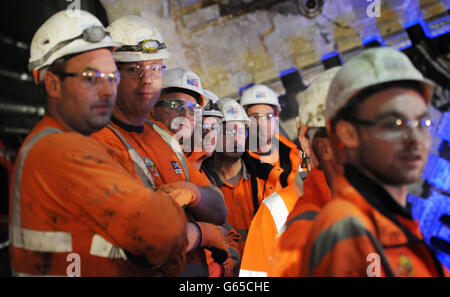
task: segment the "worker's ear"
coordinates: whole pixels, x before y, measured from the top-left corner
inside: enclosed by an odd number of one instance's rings
[[[57,99],[61,98],[61,81],[59,77],[53,73],[49,71],[47,71],[44,76],[44,82],[46,91],[49,97],[53,99]]]
[[[335,131],[337,139],[346,147],[349,148],[355,148],[359,146],[359,139],[356,127],[349,122],[345,121],[340,121],[336,124],[335,129]]]

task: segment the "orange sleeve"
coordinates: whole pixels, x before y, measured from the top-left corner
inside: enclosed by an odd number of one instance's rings
[[[45,169],[38,172],[41,185],[24,183],[21,187],[36,187],[27,191],[41,191],[40,187],[52,190],[49,195],[52,202],[62,206],[70,216],[81,224],[87,225],[100,235],[117,246],[137,255],[145,255],[149,262],[168,271],[177,272],[184,266],[185,258],[184,250],[187,244],[186,227],[186,218],[181,208],[173,201],[143,186],[112,158],[106,149],[99,143],[91,139],[75,133],[51,134],[38,142],[29,153],[25,165],[34,168],[41,168],[45,165]]]
[[[275,240],[278,233],[270,211],[264,203],[262,203],[251,223],[247,237],[241,261],[240,276],[255,276],[263,274],[267,275],[269,263],[269,256],[271,255]]]

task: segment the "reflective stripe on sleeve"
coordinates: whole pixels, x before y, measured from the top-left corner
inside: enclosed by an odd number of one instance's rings
[[[59,231],[38,231],[22,228],[12,225],[10,229],[11,234],[10,239],[14,247],[22,248],[27,250],[43,252],[72,252],[72,237],[70,233]]]
[[[90,250],[90,254],[93,255],[106,258],[121,258],[127,261],[127,257],[123,249],[116,247],[101,236],[97,234],[96,233],[93,237]]]
[[[267,277],[267,272],[258,271],[254,271],[250,270],[240,269],[239,276],[240,277]]]
[[[37,134],[32,138],[28,142],[23,148],[17,161],[17,167],[14,179],[12,205],[12,223],[9,229],[9,236],[11,245],[16,247],[34,251],[45,252],[72,252],[72,238],[70,233],[59,231],[39,231],[23,228],[22,229],[20,200],[21,190],[20,186],[22,173],[24,164],[29,152],[37,141],[38,141],[45,136],[52,133],[61,133],[61,130],[54,128],[50,128],[42,131]]]
[[[301,220],[311,221],[315,221],[314,220],[318,213],[317,211],[306,211],[304,212],[299,214],[290,220],[286,222],[286,223],[282,228],[282,229],[279,234],[279,237],[293,222]]]
[[[279,233],[285,222],[289,214],[289,212],[285,203],[283,199],[279,194],[275,192],[263,200],[263,202],[267,207],[270,211],[278,232]]]
[[[309,275],[311,275],[315,268],[322,260],[325,257],[332,251],[339,242],[352,238],[363,236],[367,236],[375,247],[376,252],[380,255],[381,261],[386,271],[387,275],[393,276],[394,274],[391,268],[381,245],[377,239],[373,235],[357,218],[349,216],[341,219],[336,222],[327,229],[321,232],[316,238],[313,243],[309,260]]]
[[[17,227],[21,227],[21,219],[20,214],[21,210],[20,203],[20,185],[22,172],[24,163],[27,156],[29,152],[35,143],[44,136],[48,134],[55,133],[61,133],[62,131],[58,129],[54,128],[50,128],[44,130],[40,132],[31,139],[27,143],[22,150],[17,161],[17,167],[14,180],[13,196],[12,203],[12,224]]]

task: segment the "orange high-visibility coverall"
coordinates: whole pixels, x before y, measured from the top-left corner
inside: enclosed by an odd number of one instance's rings
[[[277,133],[276,132],[274,141],[278,141],[279,144],[278,149],[276,147],[269,156],[262,156],[250,151],[246,152],[252,157],[259,160],[276,160],[273,162],[269,162],[269,164],[279,167],[284,170],[280,177],[280,183],[283,188],[290,184],[294,183],[302,161],[302,159],[300,155],[300,151],[296,144],[292,142],[281,134]]]
[[[252,221],[246,241],[240,269],[239,276],[243,277],[260,276],[266,276],[269,269],[269,257],[271,256],[276,237],[282,228],[289,214],[301,195],[301,192],[296,182],[278,192],[276,192],[265,198]]]
[[[228,216],[227,221],[241,236],[241,240],[239,244],[239,253],[242,254],[250,225],[256,211],[263,199],[273,193],[282,189],[280,180],[280,176],[283,171],[281,168],[266,163],[262,163],[258,160],[245,153],[242,158],[242,167],[241,176],[238,182],[234,185],[227,181],[222,181],[213,167],[212,159],[207,159],[202,165],[202,169],[214,184],[220,188],[224,196],[225,202],[228,209]]]
[[[417,222],[412,219],[409,213],[394,200],[386,190],[363,174],[353,166],[345,165],[345,177],[338,177],[333,198],[321,211],[316,218],[308,237],[303,256],[300,276],[436,276],[448,274],[425,243],[419,230]]]
[[[111,157],[112,151],[108,151],[102,144],[81,134],[67,131],[52,118],[45,115],[26,139],[19,153],[19,158],[15,168],[10,199],[10,250],[12,270],[15,275],[65,275],[75,253],[79,255],[80,265],[73,271],[79,271],[82,276],[112,276],[153,275],[161,273],[178,274],[184,267],[187,242],[186,229],[186,217],[178,205],[171,199],[147,188]],[[131,253],[137,257],[144,257],[150,265],[146,266],[137,265],[130,259]],[[57,131],[48,131],[53,128]]]
[[[228,254],[228,259],[224,263],[220,264],[215,262],[211,255],[211,252],[208,250],[204,250],[205,252],[210,277],[228,277],[237,276],[241,256],[238,250],[240,238],[240,234],[227,223],[226,222],[223,226],[227,232]],[[187,154],[188,161],[192,164],[194,164],[207,153],[203,150],[201,151],[195,151]],[[199,168],[200,172],[207,178],[208,178],[204,171]]]
[[[134,149],[143,160],[154,181],[156,188],[164,184],[187,180],[189,175],[189,181],[201,187],[211,185],[210,180],[188,161],[186,160],[187,170],[173,149],[147,121],[143,126],[136,127],[127,125],[113,118],[110,124],[113,128],[117,130]],[[108,126],[103,129],[92,136],[92,137],[104,144],[109,148],[116,151],[117,161],[125,166],[131,172],[138,177],[134,164],[127,149],[121,140]],[[187,264],[180,276],[208,276],[208,269],[203,248],[197,248],[187,254]],[[157,124],[171,136],[174,135],[161,123],[153,121]],[[181,157],[186,159],[184,153]]]
[[[116,129],[124,136],[126,140],[136,151],[143,160],[155,183],[156,187],[164,184],[187,180],[187,176],[182,164],[173,150],[147,122],[143,126],[137,127],[128,127],[116,120],[109,124]],[[106,127],[91,136],[115,151],[117,160],[132,172],[137,175],[133,162],[123,143],[110,128]],[[211,184],[209,180],[197,170],[187,161],[188,172],[190,181],[199,186],[207,186]],[[171,133],[162,123],[154,122],[170,133]]]
[[[273,277],[294,277],[299,276],[302,254],[303,250],[309,231],[313,224],[313,221],[320,209],[332,198],[330,190],[323,172],[317,168],[313,168],[309,173],[304,182],[303,188],[304,192],[303,196],[298,200],[289,215],[284,226],[282,231],[276,240],[272,255],[270,258],[269,271],[268,276]]]

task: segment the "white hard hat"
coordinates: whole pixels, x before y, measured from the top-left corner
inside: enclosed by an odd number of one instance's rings
[[[205,96],[208,100],[208,101],[212,101],[214,103],[218,103],[216,102],[220,99],[219,98],[216,94],[209,90],[203,89],[203,92]]]
[[[352,97],[364,89],[369,87],[378,85],[382,83],[398,81],[415,81],[423,86],[426,101],[428,102],[434,91],[435,85],[432,81],[425,78],[413,65],[407,56],[401,52],[391,48],[379,47],[365,50],[343,65],[333,80],[328,93],[325,114],[326,121],[330,120],[337,115],[340,110],[347,104]]]
[[[115,42],[108,34],[100,21],[94,16],[88,12],[81,10],[78,17],[68,16],[66,9],[55,14],[46,21],[36,32],[32,40],[30,48],[30,55],[28,67],[33,73],[36,83],[42,82],[43,75],[39,75],[39,70],[44,67],[49,66],[58,59],[70,55],[101,48],[114,48],[121,45]]]
[[[245,111],[243,107],[235,100],[231,98],[221,98],[223,99],[219,99],[218,104],[222,112],[223,116],[222,122],[236,121],[239,121],[244,122],[248,124],[250,120]]]
[[[326,99],[330,85],[337,72],[342,68],[340,66],[329,69],[319,74],[308,87],[308,88],[297,95],[300,100],[299,109],[299,115],[297,120],[310,127],[325,127],[326,121],[325,123],[324,113],[326,105]]]
[[[207,103],[207,99],[204,95],[199,76],[193,72],[180,67],[178,67],[165,71],[163,74],[163,84],[162,89],[175,88],[179,88],[192,91],[200,96],[201,102],[197,103],[203,106]]]
[[[203,107],[203,115],[204,117],[213,116],[222,118],[224,116],[223,115],[217,103],[218,103],[219,98],[216,94],[211,91],[204,89],[203,90],[204,94],[208,101]]]
[[[166,59],[170,57],[170,54],[166,47],[163,37],[157,28],[147,20],[139,16],[133,15],[128,15],[120,18],[115,21],[108,26],[107,29],[114,41],[118,42],[122,45],[114,52],[114,57],[117,62],[134,62],[150,60]]]
[[[244,91],[240,100],[240,104],[243,106],[258,104],[266,104],[276,106],[278,114],[281,110],[279,102],[278,97],[273,90],[266,86],[261,84],[257,84],[249,88]]]
[[[202,116],[205,117],[214,117],[223,118],[223,115],[221,111],[217,102],[215,104],[213,101],[209,101],[203,108]]]

